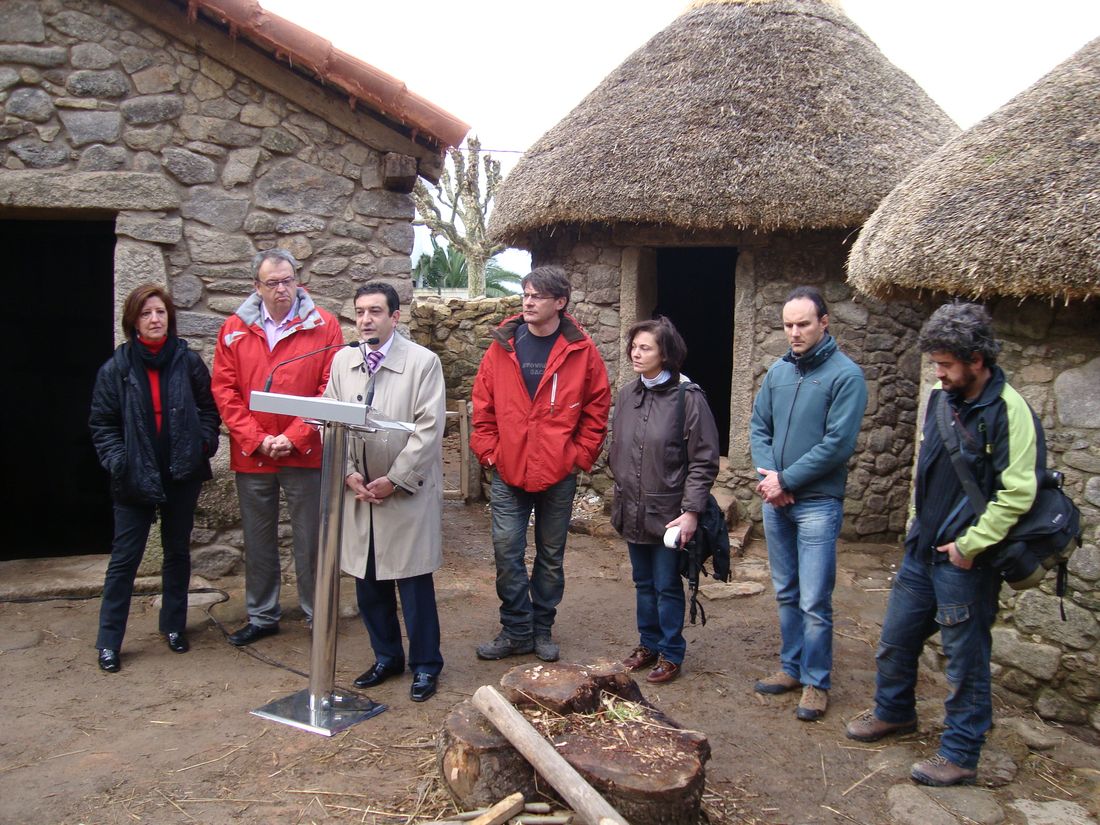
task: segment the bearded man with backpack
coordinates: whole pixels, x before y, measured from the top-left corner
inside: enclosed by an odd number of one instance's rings
[[[847,724],[848,738],[871,743],[886,736],[914,731],[917,726],[915,695],[919,656],[927,638],[940,631],[951,691],[945,703],[945,727],[937,754],[912,766],[911,777],[920,784],[942,786],[973,783],[986,733],[992,724],[991,671],[991,628],[997,613],[1000,574],[989,562],[1017,522],[1030,510],[1037,494],[1039,474],[1045,469],[1045,453],[1032,410],[1018,392],[1010,386],[996,360],[1001,345],[994,339],[991,316],[980,304],[950,303],[936,310],[922,328],[917,344],[934,365],[938,382],[928,401],[916,472],[913,518],[905,542],[905,554],[890,594],[876,657],[877,673],[874,708]],[[955,451],[981,488],[988,505],[977,512],[951,454]],[[937,413],[945,395],[950,424],[937,424]]]

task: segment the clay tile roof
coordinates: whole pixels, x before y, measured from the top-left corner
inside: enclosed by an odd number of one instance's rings
[[[658,225],[688,230],[833,228],[860,226],[886,194],[921,161],[959,129],[911,78],[891,64],[866,35],[830,0],[700,0],[617,67],[578,106],[527,151],[502,185],[489,227],[492,237],[512,243],[565,224],[615,224]]]
[[[459,145],[469,129],[469,125],[422,97],[408,90],[402,81],[334,47],[331,42],[265,9],[255,0],[186,0],[189,16],[194,20],[199,12],[229,27],[231,36],[240,36],[294,67],[303,70],[383,115],[406,126],[443,147]]]
[[[1100,38],[1096,39],[992,114],[942,147],[896,187],[868,220],[852,250],[848,264],[849,282],[861,291],[880,297],[923,290],[977,298],[995,295],[1068,301],[1100,299]]]

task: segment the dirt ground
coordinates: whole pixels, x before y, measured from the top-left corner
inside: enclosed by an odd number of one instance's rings
[[[183,656],[171,653],[158,634],[152,596],[135,598],[119,674],[103,674],[94,663],[98,600],[0,604],[0,639],[41,633],[38,643],[0,655],[0,823],[261,823],[362,822],[383,824],[428,821],[451,810],[434,768],[434,737],[449,708],[523,660],[481,662],[473,648],[498,630],[486,506],[447,502],[444,517],[446,565],[436,574],[446,663],[437,697],[418,705],[408,699],[409,677],[391,680],[369,694],[389,710],[330,739],[260,719],[248,711],[307,686],[307,680],[229,645],[218,627],[199,608],[190,611],[191,652]],[[689,647],[682,678],[645,694],[675,720],[708,734],[714,754],[707,768],[706,809],[713,823],[885,823],[890,821],[885,791],[905,778],[910,760],[933,751],[944,685],[937,674],[922,676],[922,729],[906,740],[901,760],[873,761],[891,751],[847,741],[843,723],[868,705],[873,683],[873,656],[895,547],[846,546],[836,593],[836,661],[832,706],[823,721],[803,724],[794,717],[797,695],[764,698],[752,693],[752,683],[775,669],[778,634],[771,588],[754,597],[707,603],[709,622],[686,629]],[[629,564],[621,541],[572,534],[566,556],[567,587],[555,630],[565,662],[625,656],[636,642]],[[309,668],[309,637],[297,611],[291,611],[280,634],[253,645],[258,653],[303,672]],[[996,791],[1000,798],[1069,799],[1082,793],[1070,775],[1055,782],[1031,759],[1012,783]],[[357,616],[340,619],[337,684],[346,686],[372,662],[367,636]],[[244,617],[242,580],[218,581],[232,597],[211,611],[231,631]],[[345,579],[341,605],[352,604],[350,583]],[[747,555],[760,558],[764,547],[756,542]]]

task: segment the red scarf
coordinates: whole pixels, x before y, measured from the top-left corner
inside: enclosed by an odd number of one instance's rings
[[[160,386],[158,370],[146,366],[146,371],[148,378],[157,432],[158,436],[162,427],[162,407]],[[138,335],[137,340],[155,356],[161,351],[167,341],[167,336],[156,341],[150,342]]]

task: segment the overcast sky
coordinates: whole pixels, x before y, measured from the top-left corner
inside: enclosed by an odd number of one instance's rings
[[[534,141],[569,112],[608,73],[685,9],[687,0],[557,0],[553,3],[528,3],[521,0],[408,0],[396,3],[352,2],[345,0],[259,0],[264,7],[332,41],[338,47],[404,81],[408,88],[470,123],[485,148],[496,150],[506,169]],[[845,10],[895,64],[911,76],[965,129],[1002,105],[1100,33],[1100,0],[841,0]]]

